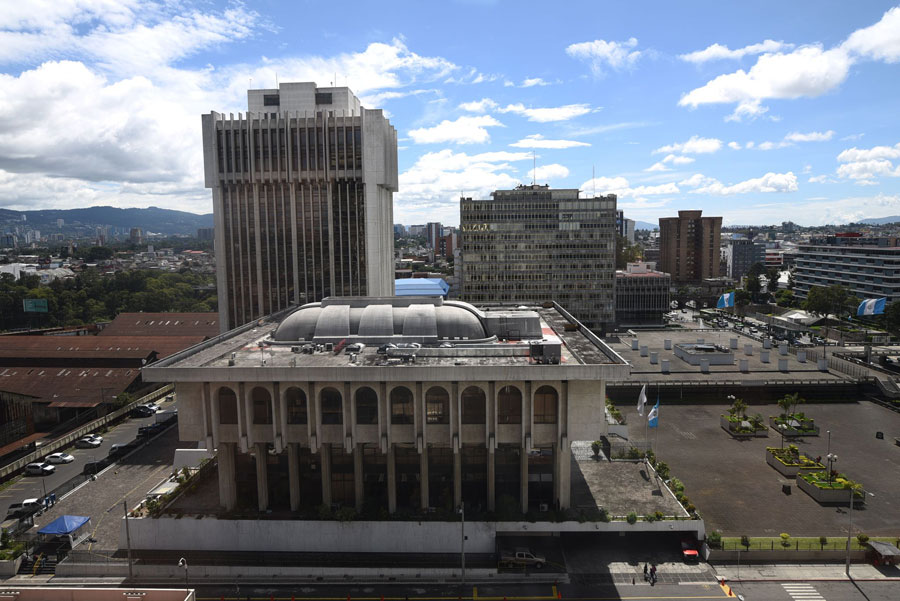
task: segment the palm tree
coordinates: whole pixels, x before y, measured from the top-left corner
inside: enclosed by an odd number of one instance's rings
[[[790,393],[792,394],[787,394],[777,402],[778,406],[783,410],[782,418],[789,419],[794,413],[794,411],[798,405],[803,403],[806,401],[797,393]]]

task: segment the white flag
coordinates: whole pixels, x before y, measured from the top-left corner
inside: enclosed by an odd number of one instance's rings
[[[637,411],[640,416],[643,416],[644,407],[647,401],[646,392],[646,383],[642,388],[640,392],[638,401],[637,406]]]

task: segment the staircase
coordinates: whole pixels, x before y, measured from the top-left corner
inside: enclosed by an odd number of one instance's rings
[[[37,552],[29,559],[24,559],[17,574],[21,576],[29,576],[54,575],[57,562],[57,556],[55,551],[50,553],[43,553]]]

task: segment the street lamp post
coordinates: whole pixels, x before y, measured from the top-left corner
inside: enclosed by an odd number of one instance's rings
[[[784,445],[783,446],[784,441],[784,431],[787,427],[786,424],[781,423],[783,424],[778,424],[778,428],[781,435],[781,448],[783,451]]]
[[[827,443],[826,458],[830,458],[831,453],[830,452],[831,431],[827,429]],[[828,480],[830,484],[830,478],[831,466],[829,462],[828,476]]]
[[[188,576],[188,563],[185,558],[181,557],[178,563],[178,567],[183,567],[185,572],[185,583],[186,595],[189,595]]]
[[[852,520],[856,488],[850,487],[850,501],[849,522],[847,544],[846,548],[847,550],[845,571],[848,578],[850,578],[850,558],[852,534]],[[865,502],[865,495],[874,496],[874,493],[868,493],[860,488],[863,495],[863,499]]]
[[[464,583],[465,580],[465,526],[464,503],[461,502],[458,511],[461,517],[461,578]]]

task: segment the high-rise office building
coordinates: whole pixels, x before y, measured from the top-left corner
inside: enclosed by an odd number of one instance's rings
[[[202,116],[205,181],[213,196],[220,321],[222,332],[270,313],[330,296],[389,296],[393,294],[393,194],[397,189],[397,134],[381,110],[364,109],[348,87],[319,88],[313,83],[281,83],[278,89],[248,90],[248,113],[227,116],[214,112]]]
[[[752,266],[757,263],[766,264],[766,246],[764,242],[756,242],[748,238],[743,237],[733,238],[728,240],[724,248],[724,255],[727,265],[727,277],[737,281],[747,274]]]
[[[801,243],[796,258],[794,294],[799,298],[806,299],[812,287],[844,286],[859,299],[886,298],[888,303],[900,301],[900,239],[892,237],[864,237],[860,234],[847,232],[829,236],[814,238],[807,243]]]
[[[621,209],[616,211],[616,224],[617,234],[627,240],[629,244],[634,244],[635,240],[635,221],[624,217],[624,213]]]
[[[425,234],[427,246],[433,249],[437,248],[438,240],[443,236],[443,225],[439,222],[430,222],[426,224]]]
[[[462,297],[471,302],[481,303],[500,302],[526,303],[556,301],[592,330],[605,331],[615,322],[615,235],[616,195],[580,199],[578,189],[551,189],[545,185],[520,185],[514,189],[494,191],[488,200],[461,198],[461,219]]]
[[[678,217],[660,218],[660,257],[657,269],[671,275],[672,282],[698,282],[704,279],[720,277],[720,241],[722,217],[702,217],[700,210],[679,211]]]

